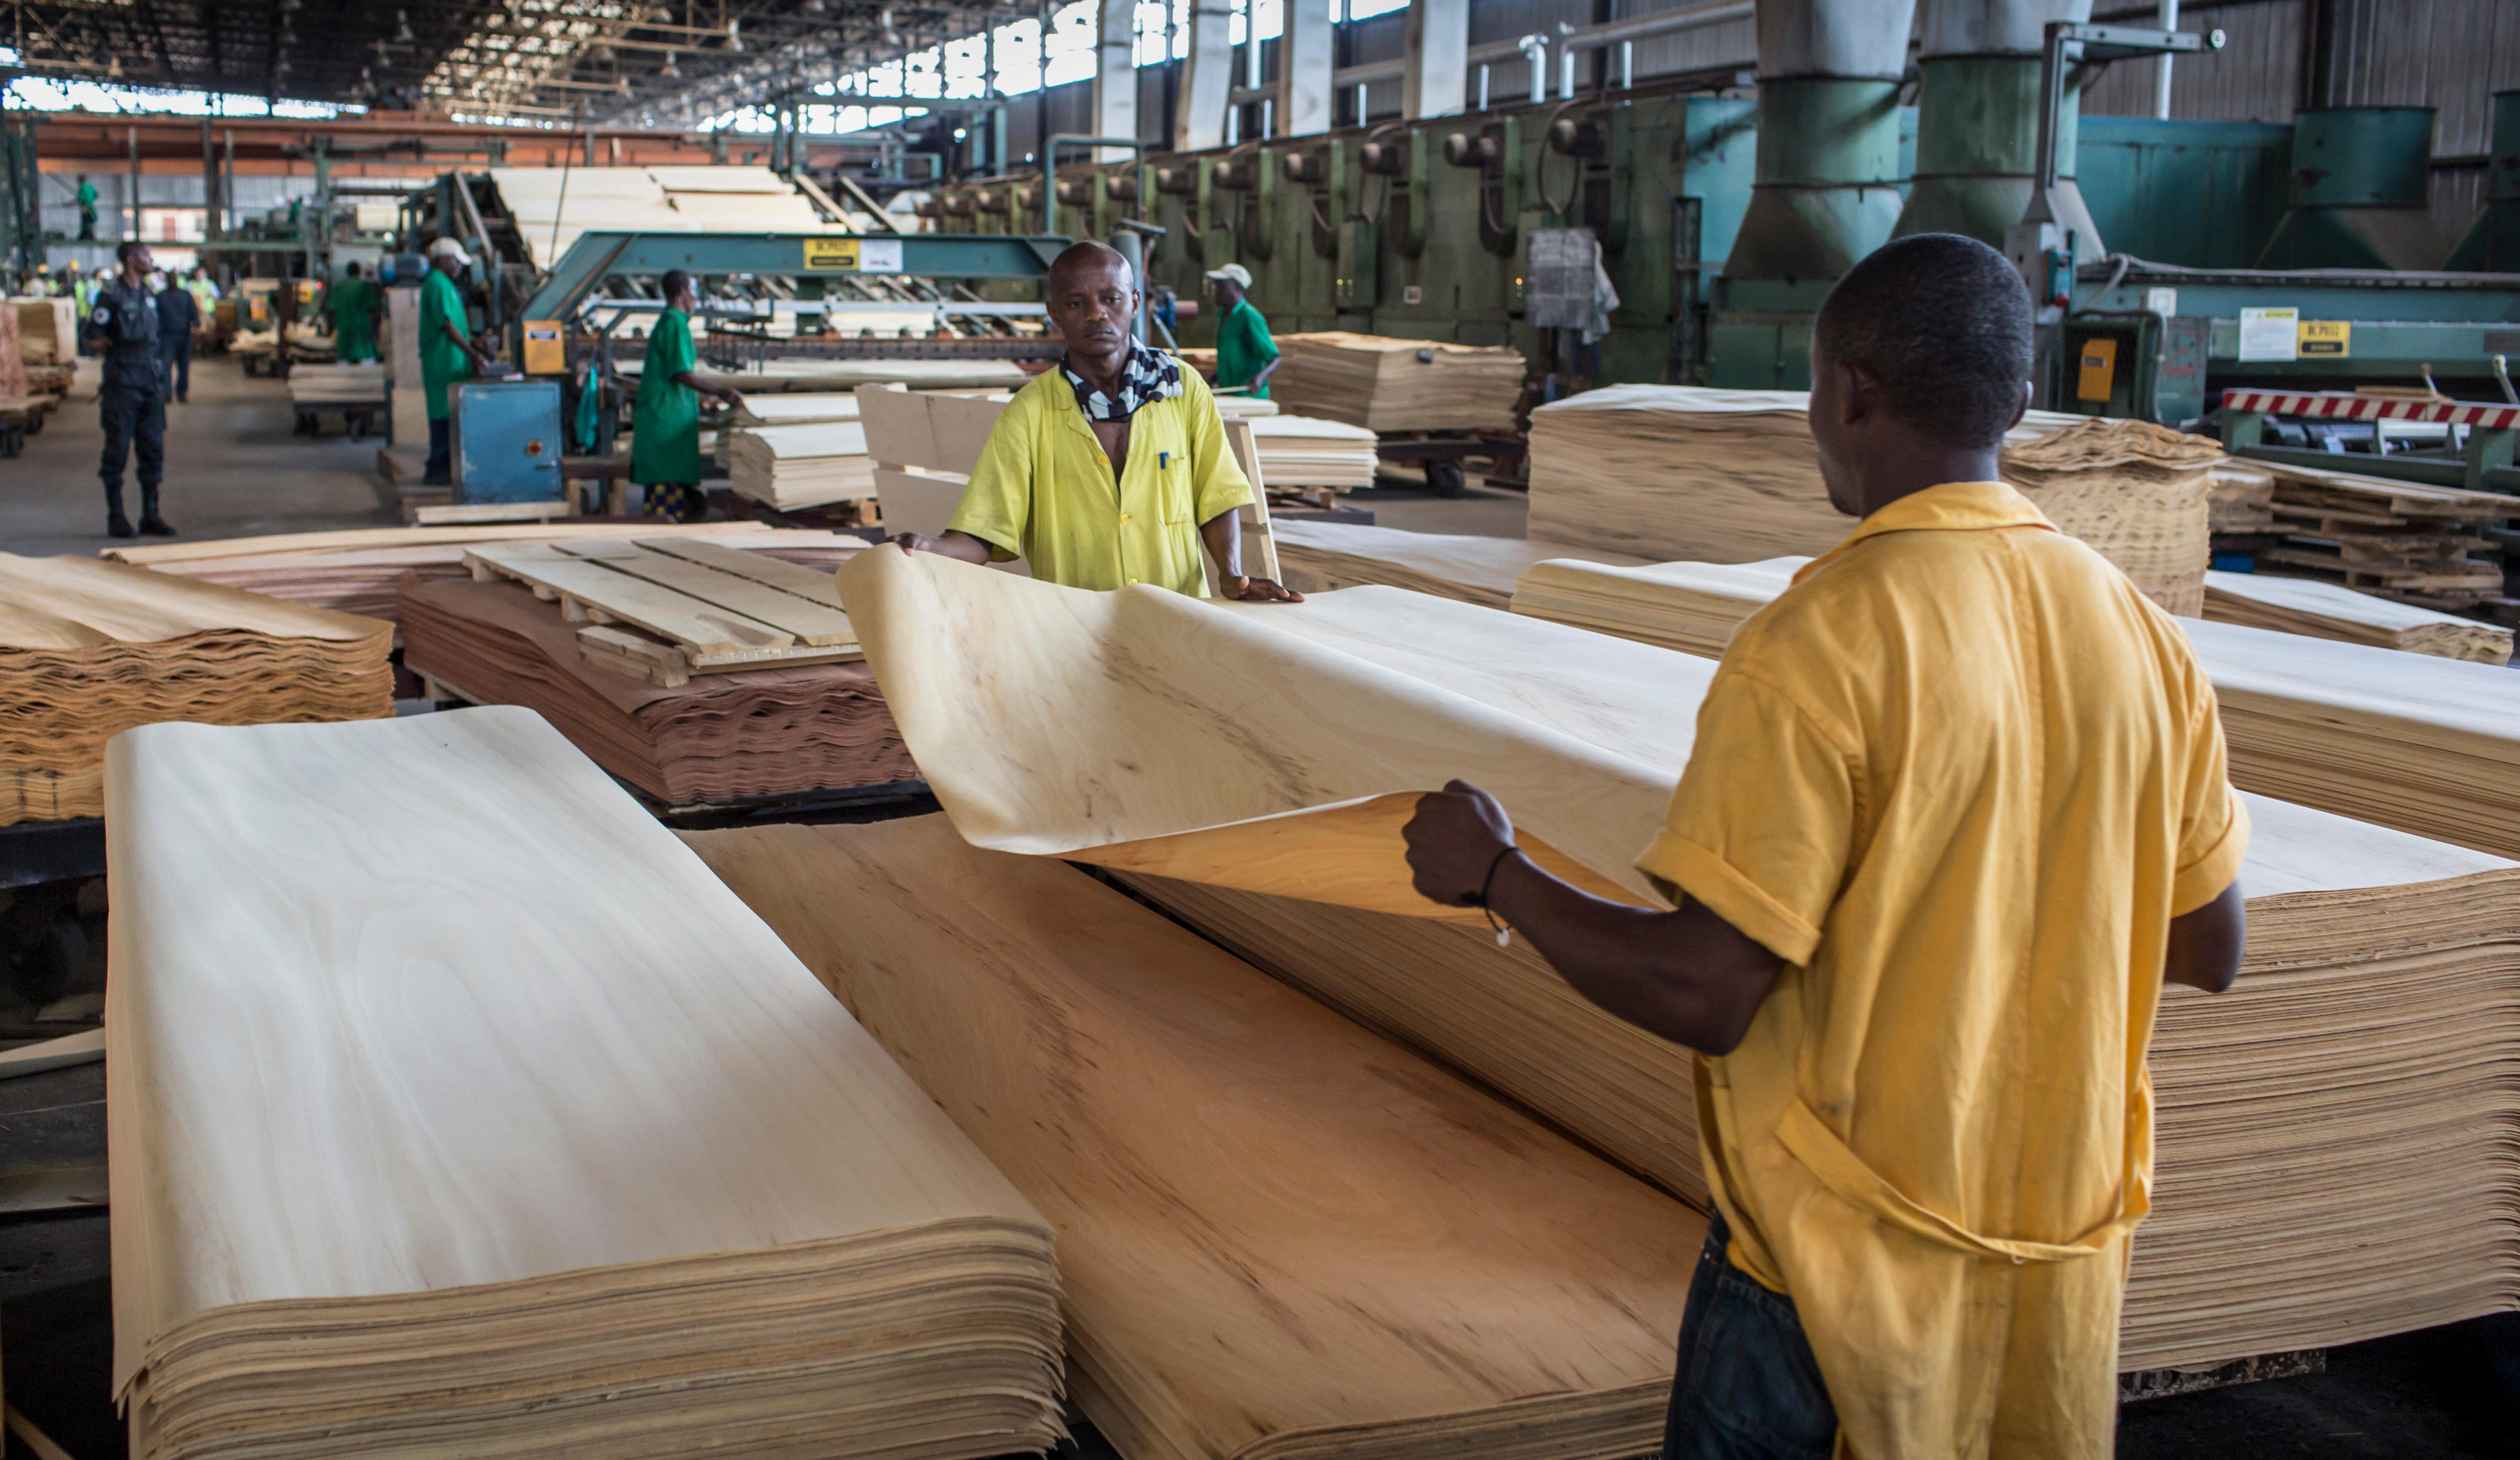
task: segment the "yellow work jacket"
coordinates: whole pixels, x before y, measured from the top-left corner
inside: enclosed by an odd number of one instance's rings
[[[2112,1448],[2119,1316],[2132,1229],[2149,1208],[2153,1103],[2144,1066],[2173,917],[2208,903],[2235,880],[2247,843],[2246,815],[2228,786],[2215,698],[2178,626],[2093,550],[2059,532],[2008,485],[1975,481],[1938,486],[1885,506],[1739,629],[1703,703],[1690,762],[1641,870],[1698,900],[1788,963],[1735,1052],[1697,1065],[1705,1163],[1742,1271],[1794,1300],[1841,1421],[1840,1454],[1868,1457],[2106,1456]]]
[[[1209,387],[1191,370],[1182,371],[1182,394],[1143,406],[1133,414],[1124,477],[1115,482],[1110,463],[1061,370],[1052,369],[1017,391],[993,428],[949,527],[989,542],[996,562],[1025,557],[1035,577],[1075,588],[1109,590],[1145,582],[1199,597],[1208,596],[1199,525],[1252,501],[1250,485],[1231,454]]]

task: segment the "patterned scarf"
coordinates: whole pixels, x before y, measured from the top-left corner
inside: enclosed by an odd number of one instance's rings
[[[1183,388],[1178,362],[1172,357],[1144,344],[1133,343],[1122,375],[1119,398],[1116,402],[1089,385],[1062,361],[1061,370],[1071,387],[1080,409],[1094,420],[1125,420],[1145,405],[1181,395]]]

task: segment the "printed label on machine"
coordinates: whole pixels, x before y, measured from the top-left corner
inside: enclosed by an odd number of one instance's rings
[[[2298,323],[2298,351],[2302,357],[2346,357],[2350,355],[2350,339],[2351,323],[2347,321],[2305,321]]]
[[[850,271],[872,273],[900,273],[903,267],[903,245],[899,239],[809,238],[803,241],[803,268],[808,271]]]
[[[2290,361],[2299,356],[2300,324],[2298,307],[2243,307],[2240,312],[2238,358],[2242,361]]]

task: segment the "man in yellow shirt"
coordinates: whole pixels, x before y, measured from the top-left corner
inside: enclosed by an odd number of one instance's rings
[[[1892,243],[1849,271],[1818,317],[1809,418],[1832,503],[1862,524],[1735,636],[1702,705],[1691,756],[1658,838],[1638,862],[1675,902],[1671,913],[1596,900],[1520,856],[1503,808],[1464,782],[1424,798],[1406,835],[1418,890],[1439,902],[1488,906],[1602,1008],[1696,1051],[1704,1163],[1718,1210],[1684,1322],[1666,1457],[2105,1456],[2112,1449],[2119,1315],[2132,1231],[2150,1205],[2151,1098],[2143,1061],[2164,981],[2219,991],[2237,974],[2246,816],[2228,785],[2215,700],[2176,623],[1997,477],[2001,437],[2023,412],[2032,354],[2028,297],[2002,256],[1964,237],[1926,234]]]
[[[1084,241],[1063,251],[1050,270],[1046,304],[1068,349],[1062,364],[1022,388],[993,428],[949,528],[937,538],[908,533],[896,538],[907,552],[932,552],[977,564],[1026,558],[1036,578],[1100,591],[1147,582],[1201,598],[1208,595],[1201,549],[1213,560],[1226,598],[1259,602],[1298,602],[1301,595],[1241,571],[1238,509],[1251,501],[1251,488],[1225,442],[1222,423],[1206,384],[1172,357],[1132,341],[1140,292],[1123,255],[1103,245]]]

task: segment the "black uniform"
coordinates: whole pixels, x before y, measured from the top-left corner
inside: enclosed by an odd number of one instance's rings
[[[157,298],[159,328],[158,351],[166,387],[173,399],[181,401],[188,397],[194,336],[202,318],[199,302],[180,281],[171,281]]]
[[[162,471],[165,413],[165,376],[158,350],[159,317],[157,300],[144,284],[134,285],[117,277],[99,292],[84,332],[104,356],[100,403],[105,441],[100,468],[112,524],[128,530],[122,507],[121,483],[126,456],[136,444],[144,525],[157,523]]]

